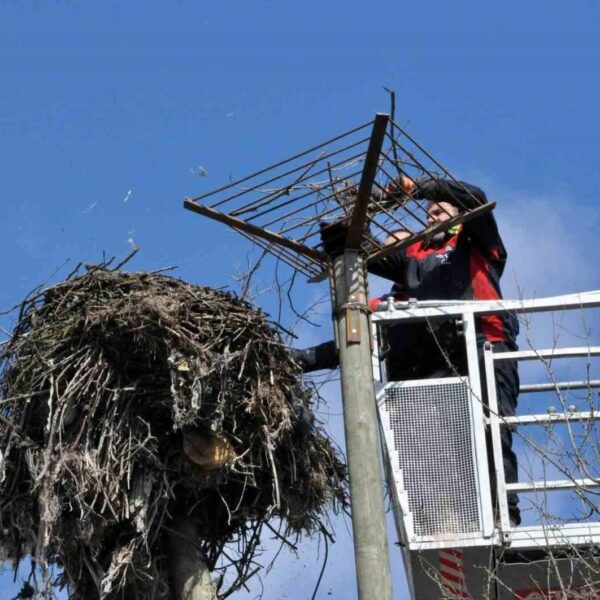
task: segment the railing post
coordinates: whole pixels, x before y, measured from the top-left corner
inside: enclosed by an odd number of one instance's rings
[[[487,395],[489,411],[490,429],[496,484],[496,493],[499,518],[499,524],[502,535],[505,536],[510,529],[510,524],[502,448],[500,429],[502,425],[502,418],[499,413],[496,391],[496,387],[494,367],[493,350],[491,343],[486,342],[484,346],[484,364],[487,389]]]

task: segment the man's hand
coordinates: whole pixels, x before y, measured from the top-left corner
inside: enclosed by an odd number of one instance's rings
[[[400,175],[400,177],[395,180],[390,182],[386,188],[386,192],[390,194],[395,194],[399,192],[406,194],[410,194],[414,189],[416,184],[412,179],[404,175]]]

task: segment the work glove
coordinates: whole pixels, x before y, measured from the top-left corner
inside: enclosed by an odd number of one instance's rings
[[[315,346],[304,349],[287,348],[295,362],[299,364],[305,374],[306,373],[324,369],[334,369],[339,365],[337,353],[334,341],[329,341]]]
[[[329,256],[334,257],[343,254],[349,225],[347,221],[337,221],[330,224],[322,223],[320,225],[320,235],[324,250]]]
[[[398,178],[389,182],[385,189],[386,193],[393,195],[397,195],[401,197],[405,196],[413,192],[416,186],[415,181],[404,175],[400,175]]]

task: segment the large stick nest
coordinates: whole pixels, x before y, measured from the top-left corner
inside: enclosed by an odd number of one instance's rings
[[[346,472],[337,450],[313,416],[314,394],[300,380],[299,371],[264,314],[229,293],[191,285],[163,274],[127,273],[96,268],[29,297],[21,306],[14,333],[0,355],[0,520],[4,555],[17,561],[31,553],[43,568],[56,563],[64,569],[57,584],[69,583],[70,598],[172,598],[166,563],[166,537],[173,518],[184,517],[193,523],[199,544],[210,570],[233,567],[233,576],[221,577],[221,596],[226,596],[256,570],[252,558],[257,550],[262,526],[278,523],[278,536],[285,538],[322,529],[321,519],[328,507],[346,506]],[[206,447],[214,460],[212,466],[201,460]]]

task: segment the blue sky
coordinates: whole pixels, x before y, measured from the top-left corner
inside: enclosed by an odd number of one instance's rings
[[[600,287],[596,246],[600,214],[597,205],[600,76],[598,72],[600,8],[596,0],[550,0],[367,2],[299,1],[136,1],[122,2],[0,2],[0,156],[2,193],[0,251],[6,257],[0,268],[0,310],[12,306],[64,264],[101,261],[103,254],[124,256],[133,243],[141,249],[130,268],[149,270],[178,264],[178,275],[197,284],[237,288],[232,276],[251,250],[244,239],[181,208],[183,196],[194,196],[365,121],[390,107],[383,85],[397,91],[397,120],[458,175],[483,187],[498,204],[497,214],[511,257],[504,284],[505,296],[515,297],[518,282],[527,294],[540,296]],[[265,578],[264,600],[303,600],[311,595],[322,556],[316,543],[307,543],[300,559],[282,559]],[[339,537],[318,598],[352,598],[354,578],[347,524],[338,522]],[[329,427],[338,438],[342,433],[336,384],[329,385]],[[325,288],[299,284],[294,291],[299,306],[308,306]],[[320,329],[299,328],[300,342],[309,343],[330,336],[326,316]],[[395,598],[403,598],[400,556],[394,553]],[[267,291],[257,299],[266,310],[273,310],[273,297]],[[271,283],[273,274],[266,270],[258,277],[263,289]],[[6,575],[1,577],[0,598],[10,598]],[[10,329],[10,318],[3,318],[0,325]],[[203,167],[206,177],[192,173]],[[388,284],[374,283],[376,292]]]

